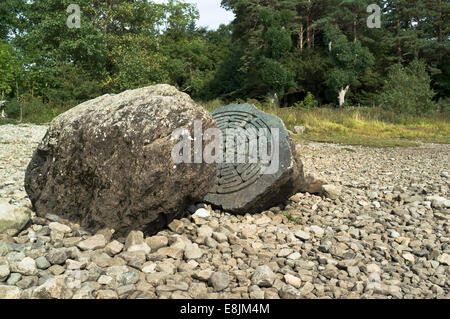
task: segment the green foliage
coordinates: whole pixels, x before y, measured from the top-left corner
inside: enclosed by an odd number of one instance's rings
[[[29,96],[23,96],[20,101],[14,99],[7,103],[6,106],[5,111],[9,118],[19,122],[22,118],[22,122],[29,123],[45,124],[51,122],[55,117],[64,112],[68,110],[77,104],[68,104],[64,105],[49,103],[43,103],[40,99]]]
[[[13,59],[12,48],[6,43],[0,41],[0,99],[5,95],[10,93],[12,89],[12,86],[14,78]]]
[[[290,50],[292,46],[291,34],[287,31],[278,27],[270,27],[263,35],[264,40],[267,44],[267,48],[265,54],[268,57],[273,59],[278,60],[285,56]]]
[[[426,70],[426,65],[423,61],[415,60],[406,67],[404,67],[400,64],[397,64],[392,67],[388,75],[383,91],[380,95],[380,103],[383,108],[387,110],[393,110],[399,113],[414,114],[418,114],[433,113],[436,109],[436,105],[432,100],[435,94],[430,86],[431,80]]]
[[[347,86],[354,86],[359,84],[360,77],[365,74],[366,70],[374,64],[374,57],[367,48],[362,47],[360,42],[350,42],[344,34],[338,29],[332,26],[328,25],[325,30],[325,40],[330,49],[330,54],[335,65],[334,69],[330,72],[326,81],[329,91],[335,96]]]
[[[440,99],[438,104],[440,108],[440,111],[444,114],[448,116],[446,117],[450,117],[450,98],[449,97]]]
[[[294,108],[307,109],[313,109],[319,106],[319,102],[315,99],[311,92],[308,92],[304,100],[300,102],[295,103],[293,106]]]
[[[252,101],[262,108],[295,106],[313,108],[317,105],[336,104],[338,95],[349,85],[344,105],[376,105],[391,67],[399,63],[406,65],[419,56],[426,64],[426,70],[415,83],[396,84],[399,96],[393,93],[386,98],[390,107],[398,109],[401,100],[409,97],[413,90],[400,91],[401,87],[415,86],[426,101],[420,106],[404,106],[412,110],[435,109],[429,101],[430,94],[426,93],[430,78],[441,112],[448,111],[448,99],[450,95],[450,49],[448,15],[448,2],[440,0],[419,1],[401,0],[381,0],[376,2],[383,8],[382,29],[369,29],[366,25],[368,14],[365,10],[372,0],[222,0],[222,6],[235,14],[236,18],[231,24],[212,30],[196,27],[196,21],[199,16],[196,6],[185,1],[171,0],[162,4],[146,0],[84,0],[79,2],[81,10],[81,29],[67,28],[67,7],[73,0],[1,0],[0,5],[0,91],[7,99],[28,103],[26,109],[44,113],[39,122],[67,107],[106,93],[114,93],[158,83],[168,83],[189,94],[195,99],[205,101],[211,100],[225,104],[235,101]],[[401,76],[409,77],[404,71]]]
[[[284,95],[286,87],[292,84],[292,73],[287,69],[280,63],[274,60],[270,59],[263,59],[263,66],[261,72],[261,78],[264,84],[266,84],[269,90],[275,90],[278,94],[281,99]]]

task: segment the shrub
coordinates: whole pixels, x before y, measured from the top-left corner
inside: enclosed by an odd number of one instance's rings
[[[293,106],[294,108],[313,109],[319,106],[319,102],[316,100],[312,94],[313,93],[308,92],[304,100],[300,102],[295,103]]]
[[[5,111],[9,119],[20,120],[21,114],[22,111],[22,122],[34,123],[38,124],[42,124],[51,122],[55,117],[71,108],[75,104],[62,105],[58,105],[51,103],[43,103],[40,99],[36,98],[28,97],[23,97],[19,102],[16,98],[7,103],[5,107]]]
[[[436,109],[436,105],[432,100],[434,93],[431,87],[431,79],[426,70],[426,64],[420,60],[415,60],[405,67],[399,64],[394,65],[389,72],[383,91],[379,96],[380,104],[385,110],[393,110],[398,113],[409,114],[420,114],[433,113]]]
[[[450,98],[448,97],[444,98],[441,98],[438,103],[439,107],[440,107],[440,111],[447,116],[450,116]]]

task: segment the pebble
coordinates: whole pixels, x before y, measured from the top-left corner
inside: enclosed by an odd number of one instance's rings
[[[37,268],[42,269],[48,269],[51,265],[50,263],[45,256],[40,256],[36,260],[35,259]]]
[[[192,216],[194,218],[208,219],[211,215],[211,213],[207,210],[203,208],[201,208],[197,210]]]
[[[323,185],[322,188],[322,190],[326,197],[330,198],[331,199],[338,199],[341,194],[341,188],[337,186],[333,185]]]
[[[196,243],[192,244],[187,244],[184,251],[184,258],[187,260],[194,259],[198,259],[202,257],[203,255],[203,251],[199,248],[198,244],[194,244]]]
[[[178,220],[173,220],[168,226],[169,229],[176,233],[181,234],[183,232],[184,228],[184,223],[182,221]]]
[[[17,264],[17,272],[18,272],[23,275],[30,276],[36,275],[37,273],[37,269],[35,260],[29,257],[27,257],[25,258]]]
[[[295,232],[295,236],[300,239],[304,241],[310,240],[310,238],[311,238],[309,233],[301,230],[299,230]]]
[[[230,284],[230,280],[228,274],[224,271],[219,271],[221,272],[216,272],[211,275],[208,281],[210,285],[214,288],[214,291],[218,292],[223,290],[227,288]]]
[[[20,299],[21,297],[21,291],[18,287],[14,286],[0,285],[0,299]]]
[[[324,229],[316,225],[314,225],[310,227],[310,229],[316,236],[321,237],[324,235]]]
[[[123,250],[124,246],[125,245],[121,243],[116,240],[114,240],[106,245],[105,250],[105,252],[109,254],[110,256],[114,256],[118,254]]]
[[[68,226],[57,222],[52,222],[47,226],[52,230],[57,231],[65,234],[68,233],[69,233],[73,230]]]
[[[302,283],[301,279],[295,276],[288,274],[287,273],[284,277],[286,283],[298,289],[299,288],[300,288]]]
[[[47,215],[48,219],[32,216],[32,224],[22,231],[9,230],[0,235],[0,296],[8,294],[19,298],[77,298],[81,299],[142,298],[249,298],[253,299],[274,298],[447,298],[449,259],[448,213],[449,205],[448,178],[441,175],[447,170],[448,145],[423,144],[417,147],[384,149],[353,147],[353,152],[342,151],[347,147],[332,144],[308,143],[297,146],[301,152],[305,171],[328,183],[328,194],[296,194],[289,200],[261,214],[240,216],[207,209],[201,204],[189,208],[195,217],[173,221],[169,228],[147,238],[138,230],[123,238],[113,238],[114,230],[104,229],[93,235],[57,216]],[[0,131],[0,197],[15,207],[31,207],[23,187],[25,169],[33,151],[45,133],[47,127],[33,125],[19,126],[3,125]]]
[[[440,263],[445,265],[450,266],[450,255],[448,254],[444,253],[438,257],[437,260]]]
[[[105,247],[107,243],[105,238],[103,234],[99,234],[93,236],[88,239],[82,241],[77,244],[77,247],[83,250],[93,250],[100,249]]]
[[[260,287],[272,287],[273,284],[275,280],[275,275],[272,270],[271,268],[266,265],[262,265],[264,266],[260,266],[256,267],[255,271],[252,276],[251,280],[252,284],[256,285]]]
[[[10,274],[10,270],[8,265],[4,264],[5,265],[0,265],[0,282],[5,282]]]
[[[167,237],[163,236],[154,236],[152,237],[146,238],[146,242],[147,244],[151,249],[151,251],[156,251],[161,248],[169,246],[168,245],[168,241]]]

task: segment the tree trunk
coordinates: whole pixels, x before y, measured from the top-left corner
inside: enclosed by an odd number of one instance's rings
[[[18,102],[20,97],[19,92],[18,81],[16,79],[16,96]]]
[[[353,24],[354,41],[356,44],[357,40],[357,21],[355,20]]]
[[[272,107],[279,108],[280,106],[280,102],[278,96],[276,92],[271,91],[269,94],[270,94],[270,102]]]
[[[307,13],[307,26],[306,24],[307,31],[306,29],[307,36],[307,40],[308,48],[311,48],[311,32],[310,28],[311,22],[311,0],[308,0]]]
[[[401,28],[400,27],[400,16],[398,12],[397,13],[397,37],[401,36],[400,35]],[[400,40],[397,40],[397,52],[399,57],[403,56],[402,55],[401,43]]]
[[[350,88],[350,87],[348,84],[344,89],[343,87],[339,93],[339,106],[342,107],[344,105],[345,101],[345,97],[348,92]]]
[[[303,51],[304,43],[304,34],[303,23],[301,23],[300,30],[300,50]]]

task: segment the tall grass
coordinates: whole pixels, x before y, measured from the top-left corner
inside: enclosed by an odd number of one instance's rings
[[[288,108],[274,108],[258,103],[253,103],[259,108],[282,119],[288,129],[292,130],[296,126],[306,126],[306,133],[295,138],[313,141],[339,143],[351,145],[380,146],[402,146],[415,145],[419,142],[450,143],[450,120],[448,114],[440,113],[424,116],[419,116],[400,114],[379,108],[363,107],[339,109],[326,107],[310,109]],[[220,100],[216,100],[201,104],[210,111],[224,105]]]
[[[267,112],[275,115],[282,119],[288,129],[292,131],[295,126],[306,126],[306,133],[302,135],[294,135],[295,139],[310,141],[338,143],[350,145],[360,145],[381,147],[390,146],[402,146],[415,145],[419,142],[450,143],[450,119],[448,113],[437,113],[433,115],[419,116],[400,114],[378,108],[363,107],[339,109],[326,107],[309,109],[291,108],[274,108],[265,103],[254,100],[243,101],[239,100],[234,103],[250,103]],[[75,102],[64,105],[57,105],[49,103],[43,103],[36,99],[28,98],[19,102],[14,100],[6,104],[6,112],[9,118],[8,122],[18,122],[22,111],[22,122],[40,124],[49,123],[53,118],[74,106]],[[217,99],[206,102],[199,102],[206,110],[211,111],[227,104]],[[7,123],[3,119],[2,123]]]
[[[18,101],[15,99],[11,101],[6,104],[5,111],[8,116],[9,122],[23,123],[27,123],[44,124],[51,122],[55,117],[73,107],[77,103],[68,103],[64,105],[60,105],[51,103],[43,103],[40,99],[28,97],[26,97]]]

